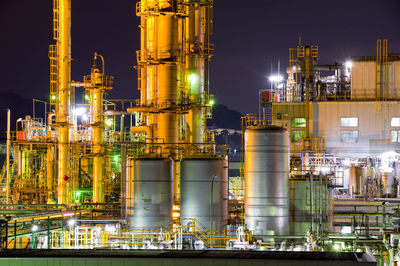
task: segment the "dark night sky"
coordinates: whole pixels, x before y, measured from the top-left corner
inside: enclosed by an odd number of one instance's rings
[[[267,0],[214,0],[214,32],[213,41],[217,47],[211,68],[211,90],[216,96],[217,102],[222,103],[243,113],[256,112],[257,90],[266,86],[272,60],[276,66],[277,59],[281,59],[282,69],[288,64],[288,47],[296,47],[300,32],[304,43],[320,45],[321,63],[341,62],[353,55],[374,55],[377,38],[387,38],[389,42],[389,52],[400,52],[400,0],[337,0],[333,1],[319,0],[300,1],[280,0],[271,1]],[[72,55],[74,60],[72,67],[72,79],[77,80],[89,73],[93,52],[98,51],[106,57],[106,73],[115,76],[115,86],[110,98],[138,98],[136,71],[132,68],[136,63],[135,52],[139,47],[138,20],[134,13],[135,0],[72,0]],[[0,0],[0,49],[1,53],[0,72],[0,91],[13,91],[30,98],[48,99],[48,61],[47,56],[48,44],[52,43],[52,0],[35,1],[29,0]]]

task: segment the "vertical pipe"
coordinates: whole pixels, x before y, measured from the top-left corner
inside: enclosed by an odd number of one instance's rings
[[[48,194],[48,198],[47,202],[49,203],[53,203],[52,192],[53,192],[54,170],[54,148],[52,145],[48,145],[47,150],[47,184]]]
[[[310,138],[310,128],[309,130],[310,123],[309,118],[310,120],[309,100],[310,96],[309,95],[310,91],[310,87],[311,63],[311,54],[310,47],[305,47],[305,96],[305,100],[304,105],[305,103],[305,110],[306,130],[306,138]]]
[[[127,170],[126,172],[127,166],[127,161],[126,144],[121,144],[121,158],[120,162],[121,166],[121,183],[120,181],[121,187],[121,191],[120,195],[121,199],[121,217],[124,221],[127,217],[127,213],[126,206],[127,206],[126,202],[126,198],[127,186],[126,188],[127,182]]]
[[[59,7],[59,37],[57,45],[58,47],[59,83],[58,96],[57,121],[59,125],[58,163],[58,203],[61,204],[67,203],[67,195],[70,193],[67,190],[67,183],[69,179],[70,151],[69,152],[70,136],[69,118],[70,112],[70,69],[71,55],[70,38],[71,16],[71,0],[60,0]]]
[[[14,220],[14,249],[16,249],[17,234],[17,222],[18,221]]]
[[[103,178],[103,169],[104,159],[102,154],[103,152],[102,143],[103,145],[103,136],[104,132],[103,125],[103,95],[102,88],[95,88],[93,91],[93,99],[92,103],[93,121],[94,124],[93,129],[93,152],[94,156],[93,161],[93,203],[104,203]],[[93,74],[92,76],[92,81],[93,80]]]
[[[6,203],[9,204],[10,204],[10,151],[11,145],[10,140],[11,142],[10,129],[11,113],[10,109],[7,109],[7,137],[6,163]]]

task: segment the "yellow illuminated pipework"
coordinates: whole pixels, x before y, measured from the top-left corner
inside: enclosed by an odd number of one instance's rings
[[[58,203],[60,204],[69,203],[71,199],[67,195],[71,194],[67,190],[67,184],[72,183],[70,179],[70,154],[69,150],[70,138],[70,125],[69,120],[71,99],[70,96],[70,83],[71,73],[70,69],[71,55],[70,38],[71,16],[71,0],[54,0],[56,10],[58,7],[59,26],[54,30],[59,32],[55,37],[57,44],[58,66],[59,66],[58,77],[58,95],[56,113],[56,120],[59,125],[58,154],[58,171],[57,175],[58,185]]]

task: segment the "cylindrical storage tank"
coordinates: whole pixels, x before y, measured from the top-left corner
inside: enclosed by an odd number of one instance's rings
[[[221,158],[191,158],[181,160],[181,178],[180,182],[181,200],[181,215],[182,223],[184,224],[191,221],[184,219],[189,219],[193,218],[209,229],[211,229],[210,222],[212,222],[212,228],[214,232],[226,230],[228,215],[228,165],[227,161]]]
[[[394,193],[393,194],[394,190],[393,190],[395,183],[394,173],[392,172],[381,172],[381,179],[382,189],[382,193],[384,197],[393,197]]]
[[[130,158],[128,161],[128,173],[127,182],[126,205],[129,222],[130,227],[136,229],[142,229],[158,228],[168,226],[172,221],[173,191],[173,160],[163,158],[135,159]]]
[[[290,145],[288,132],[284,128],[273,126],[259,126],[246,129],[245,134],[245,222],[249,230],[254,231],[254,236],[281,235],[289,235],[289,193],[288,188],[289,166],[289,149]]]
[[[289,181],[290,209],[290,235],[296,235],[305,236],[312,226],[312,218],[320,216],[322,217],[322,230],[329,233],[333,228],[333,189],[326,186],[325,182],[320,182],[320,176],[313,176],[313,182],[310,182],[310,177],[302,179],[292,179]],[[313,224],[313,230],[316,230],[318,221]],[[310,199],[312,194],[312,200]]]
[[[366,167],[362,167],[352,166],[349,170],[349,193],[352,195],[359,195],[365,193],[366,189],[365,190],[367,175],[367,169]]]

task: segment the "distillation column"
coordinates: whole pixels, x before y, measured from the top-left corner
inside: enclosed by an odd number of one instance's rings
[[[102,149],[104,130],[102,115],[103,93],[102,95],[101,89],[96,89],[93,94],[94,101],[93,115],[93,151],[94,156],[93,161],[93,202],[98,203],[104,203],[103,182],[103,164],[104,162],[102,154]]]
[[[162,150],[146,147],[146,154],[130,159],[127,184],[127,210],[131,226],[135,228],[167,226],[172,218],[173,189],[168,186],[172,184],[176,171],[170,158],[176,160],[176,147],[179,129],[178,124],[180,114],[178,112],[178,95],[183,57],[181,45],[182,45],[183,13],[184,7],[182,1],[167,1],[163,0],[153,1],[142,0],[137,5],[137,15],[141,17],[141,49],[138,53],[138,73],[139,89],[141,93],[140,106],[128,108],[129,112],[137,113],[137,125],[131,128],[132,133],[145,133],[150,143],[156,143]],[[164,165],[166,170],[161,174],[155,167],[160,164]],[[154,217],[166,217],[156,223]],[[164,206],[158,215],[155,209],[160,210],[161,201]],[[164,185],[166,185],[165,189],[157,189]]]
[[[59,82],[58,94],[56,110],[56,120],[59,126],[58,153],[58,204],[68,203],[67,195],[69,195],[68,184],[70,181],[70,150],[70,120],[69,122],[71,98],[70,94],[71,66],[71,53],[70,38],[71,16],[71,0],[55,0],[55,9],[58,7],[59,20],[57,42],[59,74],[58,78]]]
[[[113,78],[105,75],[105,65],[103,56],[95,52],[94,57],[94,64],[91,70],[91,75],[84,78],[84,84],[91,84],[85,89],[89,92],[90,98],[90,112],[91,116],[92,138],[93,170],[93,203],[104,203],[105,200],[104,195],[104,182],[103,178],[104,160],[104,111],[103,113],[104,95],[105,91],[112,89],[112,82]],[[102,66],[101,71],[96,65],[96,61],[99,57],[101,60]]]
[[[208,93],[208,67],[210,56],[210,46],[209,37],[211,33],[212,9],[212,1],[190,1],[188,11],[188,16],[186,19],[186,59],[185,63],[186,73],[186,82],[188,82],[188,92],[192,104],[187,119],[189,130],[189,142],[194,143],[204,143],[205,139],[204,136],[206,129],[205,110],[204,106]]]

